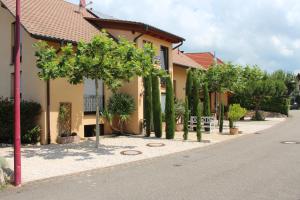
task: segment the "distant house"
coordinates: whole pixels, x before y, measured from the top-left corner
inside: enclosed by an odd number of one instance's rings
[[[185,55],[192,59],[200,65],[207,70],[210,68],[214,67],[215,64],[224,64],[224,63],[221,59],[216,57],[213,53],[209,52],[201,52],[199,53],[185,53]],[[220,101],[219,94],[217,93],[211,93],[211,108],[212,112],[217,112],[217,105],[218,105]],[[228,104],[230,94],[231,93],[227,92],[223,94],[222,95],[222,101],[226,107]]]
[[[201,69],[206,70],[206,69],[192,59],[187,56],[179,50],[177,49],[175,50],[173,50],[173,77],[175,96],[176,98],[181,100],[184,101],[185,99],[185,90],[187,74],[187,70],[193,68],[197,69]]]
[[[80,6],[60,0],[27,0],[22,2],[21,7],[22,15],[21,22],[22,26],[21,31],[22,55],[21,70],[21,87],[22,99],[35,101],[41,104],[42,108],[42,112],[39,123],[42,129],[41,136],[41,141],[44,145],[49,137],[51,137],[51,142],[55,142],[58,135],[58,116],[60,103],[70,102],[72,106],[72,132],[77,132],[80,137],[89,136],[94,129],[95,125],[95,103],[94,92],[95,88],[94,83],[90,80],[85,80],[84,84],[74,85],[69,84],[65,79],[59,79],[46,82],[39,79],[37,75],[38,71],[36,65],[35,50],[32,45],[39,40],[45,40],[52,46],[58,49],[63,45],[69,42],[75,44],[81,40],[88,41],[96,35],[104,28],[112,37],[116,39],[120,36],[126,37],[127,39],[136,43],[137,47],[143,47],[145,42],[152,43],[157,50],[157,55],[161,61],[161,67],[173,75],[173,44],[182,43],[184,39],[178,36],[144,23],[120,20],[93,12],[85,8],[85,1],[81,0]],[[0,10],[0,28],[1,32],[0,43],[0,96],[4,97],[13,98],[13,82],[14,76],[13,59],[15,20],[15,0],[0,0],[1,5]],[[142,132],[143,112],[143,83],[141,77],[136,77],[130,82],[125,84],[121,89],[122,92],[126,92],[134,97],[137,109],[131,117],[126,129],[130,133],[138,134]],[[112,93],[100,82],[99,92],[102,97],[100,104],[102,110],[108,100]],[[102,133],[109,134],[111,133],[109,126],[102,120]]]

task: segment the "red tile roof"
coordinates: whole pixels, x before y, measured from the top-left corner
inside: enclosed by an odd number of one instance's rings
[[[79,6],[71,3],[66,2],[62,0],[21,0],[21,22],[23,26],[33,37],[42,38],[46,38],[56,40],[64,40],[72,42],[77,42],[81,40],[90,40],[94,35],[99,34],[99,30],[91,24],[86,21],[83,17],[96,17],[82,7],[79,13]],[[0,0],[10,12],[15,16],[15,0]]]
[[[179,50],[177,49],[175,50],[173,50],[173,63],[177,65],[189,68],[191,67],[192,68],[196,68],[203,69],[203,67],[192,59],[187,56]]]
[[[100,19],[90,11],[81,6],[67,2],[63,0],[21,0],[21,23],[26,30],[34,37],[40,39],[56,40],[60,41],[63,40],[76,43],[81,40],[88,41],[98,34],[99,34],[99,27],[94,26],[90,21],[96,21],[100,23],[100,28],[106,28],[101,26],[102,23],[104,27],[108,22],[111,24],[117,25],[121,23],[128,27],[131,24],[148,27],[150,32],[151,30],[155,36],[174,43],[184,41],[184,38],[180,37],[146,24],[113,19]],[[15,0],[0,0],[1,3],[5,6],[14,17],[15,15]],[[84,4],[84,1],[79,1],[83,4]]]
[[[212,53],[208,52],[203,52],[205,53],[185,53],[185,55],[186,55],[192,59],[205,68],[208,69],[214,64],[214,55]],[[221,59],[217,58],[217,63],[219,64],[223,64],[223,61]]]

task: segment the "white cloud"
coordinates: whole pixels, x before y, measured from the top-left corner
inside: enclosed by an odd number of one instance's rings
[[[281,68],[292,71],[300,68],[300,40],[299,36],[300,32],[300,0],[254,0],[250,1],[230,0],[159,0],[94,0],[93,8],[102,12],[114,16],[118,18],[145,22],[186,38],[186,41],[181,50],[190,51],[216,51],[219,56],[225,60],[250,64],[257,64],[268,70],[275,70]],[[80,0],[69,0],[76,3]]]

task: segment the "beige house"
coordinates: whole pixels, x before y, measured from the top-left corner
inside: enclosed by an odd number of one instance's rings
[[[120,20],[104,16],[100,16],[85,8],[85,1],[81,1],[81,6],[69,3],[62,0],[27,0],[22,2],[21,35],[21,54],[22,58],[21,65],[21,91],[23,100],[32,100],[41,104],[42,108],[42,113],[40,119],[40,125],[42,129],[41,136],[41,141],[44,145],[51,139],[51,143],[56,142],[58,134],[58,119],[59,107],[61,103],[71,103],[72,107],[72,132],[76,132],[81,137],[90,136],[95,126],[95,99],[93,95],[95,90],[94,83],[89,80],[85,80],[84,84],[75,85],[70,85],[66,80],[62,79],[53,80],[46,82],[39,79],[37,75],[38,71],[36,64],[35,51],[33,44],[40,40],[46,41],[57,49],[66,43],[70,42],[74,44],[81,40],[88,41],[102,29],[106,29],[113,39],[121,36],[125,37],[129,40],[134,41],[138,47],[142,47],[145,42],[150,42],[157,50],[157,55],[161,62],[161,67],[168,71],[172,76],[174,72],[173,67],[173,57],[172,50],[174,44],[181,43],[185,40],[175,35],[146,24],[135,22]],[[11,98],[13,97],[13,59],[14,37],[15,5],[15,0],[0,0],[1,5],[0,10],[0,28],[1,32],[0,43],[0,96]],[[121,88],[121,92],[126,92],[134,97],[137,109],[131,117],[129,122],[126,128],[128,132],[138,134],[142,132],[143,110],[143,85],[142,78],[136,77],[131,82],[127,83]],[[100,93],[102,96],[101,105],[102,109],[111,94],[100,81]],[[102,133],[108,134],[111,133],[108,125],[101,120],[102,126]]]

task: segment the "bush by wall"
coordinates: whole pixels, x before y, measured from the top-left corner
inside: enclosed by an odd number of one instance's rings
[[[38,122],[39,116],[41,112],[41,105],[35,102],[22,101],[21,104],[21,140],[22,144],[34,144],[40,141],[40,127],[38,126]],[[13,114],[14,110],[14,106],[13,101],[6,99],[0,98],[0,143],[4,143],[11,144],[13,143],[14,133],[14,116]]]

